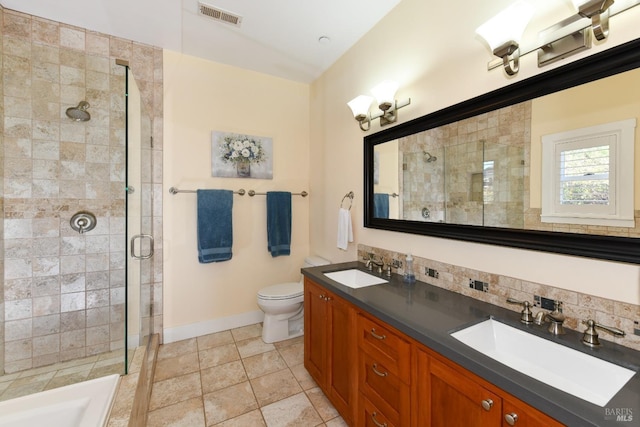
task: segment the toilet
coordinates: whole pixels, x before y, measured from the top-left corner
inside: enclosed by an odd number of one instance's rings
[[[265,343],[272,343],[303,335],[304,325],[303,299],[304,295],[303,284],[303,276],[299,282],[290,282],[271,285],[261,289],[258,292],[257,299],[258,305],[265,314],[263,323],[262,338]],[[319,257],[311,256],[304,259],[304,268],[325,265],[329,264],[329,261]]]

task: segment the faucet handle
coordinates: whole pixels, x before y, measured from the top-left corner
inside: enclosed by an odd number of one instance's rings
[[[613,327],[602,325],[597,323],[591,319],[582,322],[588,327],[584,332],[582,339],[582,343],[586,345],[591,347],[595,347],[601,345],[598,338],[598,334],[595,328],[597,327],[605,330],[615,335],[620,336],[625,336],[625,332],[623,330]]]
[[[521,316],[520,320],[522,323],[529,324],[533,323],[533,314],[530,308],[532,304],[528,301],[522,301],[516,300],[512,298],[508,298],[506,301],[511,304],[515,304],[522,305],[523,309],[521,312]]]

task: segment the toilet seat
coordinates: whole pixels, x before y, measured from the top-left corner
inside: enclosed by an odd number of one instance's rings
[[[265,300],[287,300],[296,298],[302,296],[304,292],[302,284],[299,282],[288,282],[286,283],[282,283],[269,286],[262,289],[258,293],[258,298]]]

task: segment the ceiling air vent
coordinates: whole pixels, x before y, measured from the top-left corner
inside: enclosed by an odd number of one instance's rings
[[[238,15],[224,10],[210,5],[199,2],[199,13],[217,21],[222,22],[239,27],[242,21],[242,17]]]

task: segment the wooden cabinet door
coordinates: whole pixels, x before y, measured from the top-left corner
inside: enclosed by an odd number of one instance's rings
[[[527,404],[513,397],[503,397],[503,406],[502,410],[503,414],[502,421],[502,427],[508,427],[512,426],[521,427],[561,427],[564,425]]]
[[[429,365],[428,378],[430,392],[429,402],[423,402],[429,405],[429,422],[424,424],[431,427],[471,426],[478,427],[497,427],[501,425],[502,413],[502,402],[500,396],[496,395],[453,368],[431,357]]]
[[[430,357],[427,352],[423,350],[420,346],[414,344],[413,353],[414,365],[412,371],[411,406],[412,410],[411,421],[411,427],[430,427],[430,387],[429,380]]]
[[[353,405],[356,397],[356,377],[357,363],[355,359],[355,333],[355,316],[349,303],[328,293],[327,307],[328,323],[327,350],[328,354],[327,367],[327,392],[336,409],[349,421],[353,419],[354,411]]]
[[[328,353],[327,354],[328,319],[327,315],[328,311],[327,296],[327,291],[305,278],[304,285],[304,365],[309,373],[322,389],[326,389],[326,377]]]

